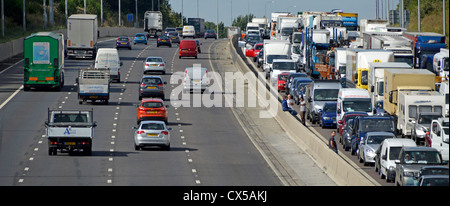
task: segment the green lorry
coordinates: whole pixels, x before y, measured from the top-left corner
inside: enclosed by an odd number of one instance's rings
[[[59,90],[64,86],[64,71],[63,67],[64,63],[64,39],[63,34],[48,32],[39,32],[29,36],[24,39],[24,90],[27,91],[31,88],[47,88]]]

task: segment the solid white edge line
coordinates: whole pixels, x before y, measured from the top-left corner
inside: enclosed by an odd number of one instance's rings
[[[20,91],[21,90],[23,89],[23,85],[20,85],[22,86],[18,88],[12,95],[7,98],[9,99],[7,99],[0,105],[0,109],[1,109],[10,101],[11,101],[12,98],[14,98],[14,96],[18,94]]]

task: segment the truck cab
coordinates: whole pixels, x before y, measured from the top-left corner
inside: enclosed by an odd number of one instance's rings
[[[425,144],[427,147],[431,147],[435,148],[441,153],[443,161],[447,163],[448,163],[449,159],[449,119],[447,118],[439,118],[431,121],[430,129],[427,133],[426,137],[425,138]]]

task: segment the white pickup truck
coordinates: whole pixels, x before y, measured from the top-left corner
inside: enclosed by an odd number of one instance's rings
[[[52,110],[48,109],[48,119],[45,123],[46,127],[46,134],[48,141],[48,155],[57,155],[57,150],[66,151],[71,152],[75,150],[82,150],[87,155],[92,155],[92,140],[94,136],[94,128],[98,125],[93,119],[93,110]]]
[[[86,101],[90,99],[93,103],[97,100],[103,101],[106,104],[108,104],[109,98],[109,91],[111,79],[110,78],[110,73],[109,69],[81,69],[78,76],[77,80],[78,86],[78,95],[79,105]]]

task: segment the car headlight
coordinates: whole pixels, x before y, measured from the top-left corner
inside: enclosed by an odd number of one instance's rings
[[[332,118],[328,117],[323,117],[324,120],[330,120]]]
[[[416,134],[420,136],[424,136],[426,134],[426,130],[425,132],[426,128],[421,127],[421,128],[416,129]]]
[[[370,148],[366,148],[366,150],[365,151],[368,156],[375,156],[375,151],[374,150]]]
[[[405,177],[414,177],[415,176],[414,172],[408,171],[404,171],[403,174]]]

